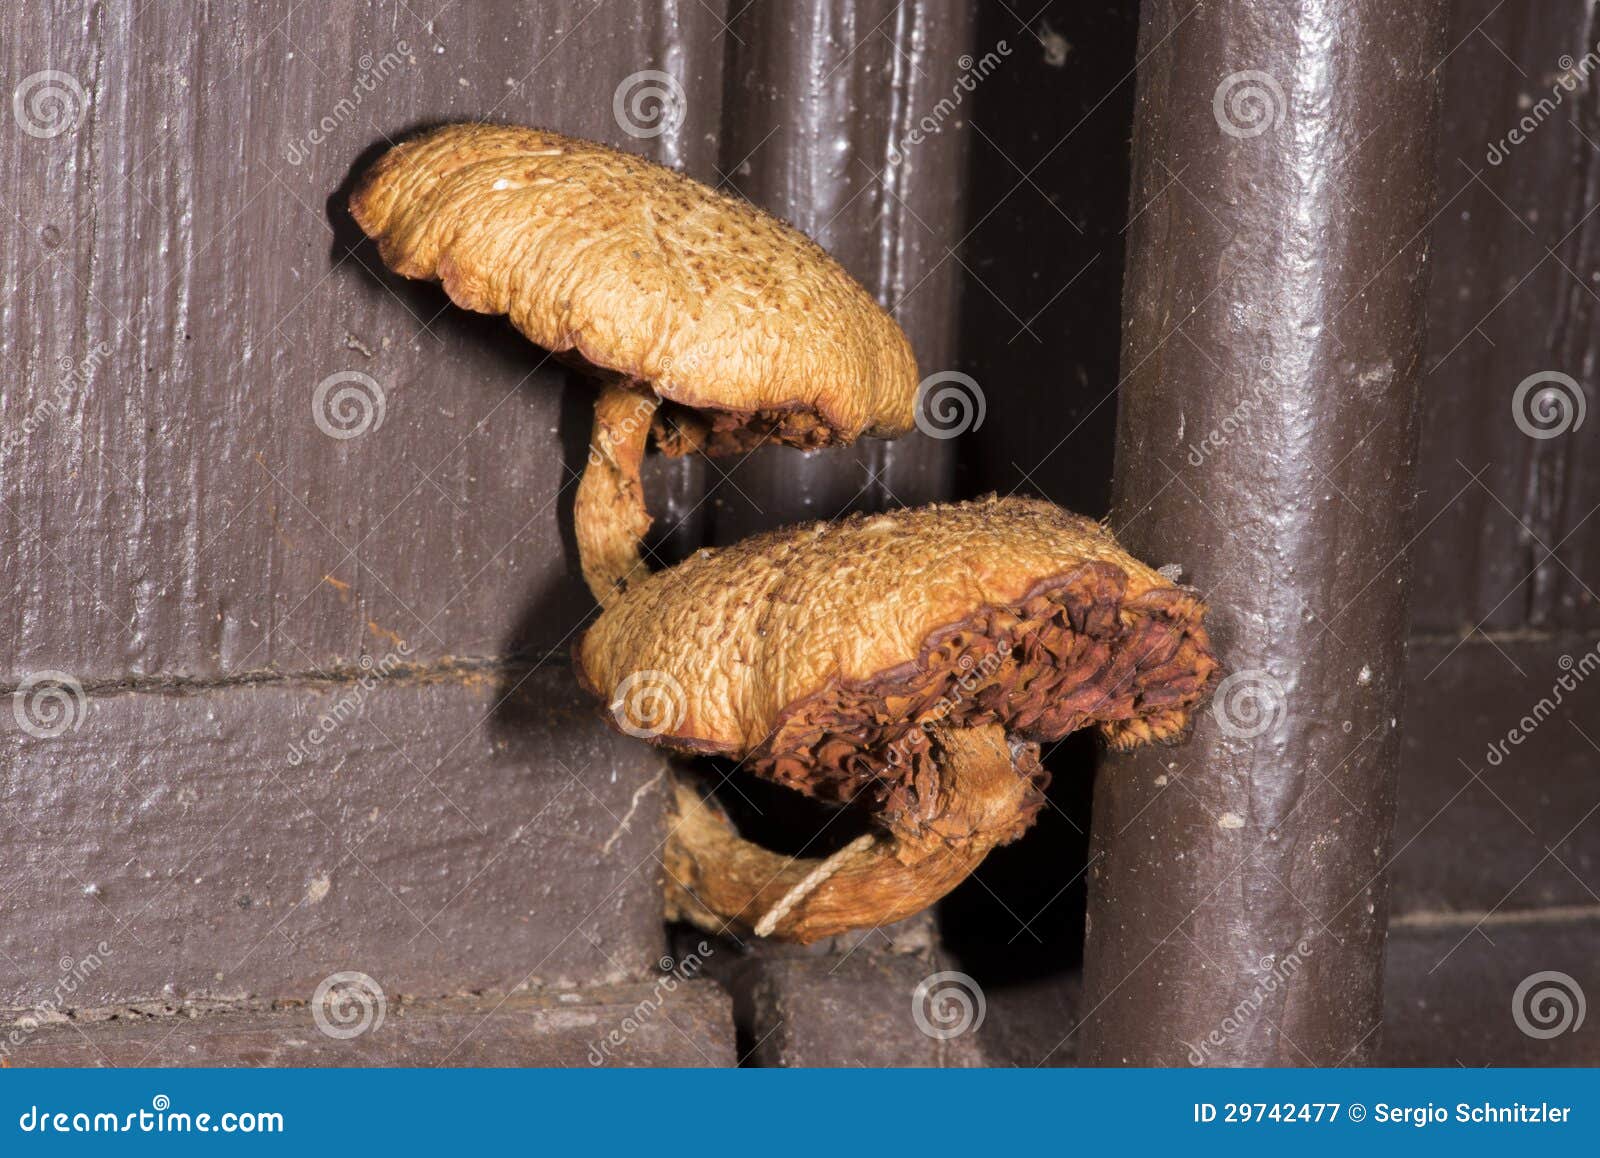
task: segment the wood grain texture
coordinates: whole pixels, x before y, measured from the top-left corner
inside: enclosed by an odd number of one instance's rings
[[[51,999],[72,962],[102,959],[59,1004],[94,1007],[144,1000],[304,999],[329,972],[353,969],[372,975],[390,992],[427,996],[528,985],[631,980],[649,973],[663,945],[658,861],[666,783],[660,763],[642,744],[609,730],[563,666],[466,672],[443,678],[393,676],[373,684],[282,681],[200,691],[111,692],[87,697],[74,728],[44,739],[7,727],[0,741],[0,1010],[25,1011]]]
[[[1433,929],[1405,928],[1392,931],[1388,948],[1385,1040],[1380,1064],[1395,1066],[1594,1066],[1600,1063],[1600,1036],[1593,1033],[1593,996],[1600,984],[1600,914],[1585,919],[1533,921],[1523,925],[1497,925],[1478,933],[1469,924]],[[1533,1020],[1532,996],[1552,979],[1538,980],[1537,973],[1562,972],[1587,994],[1590,1007],[1582,1025],[1537,1037],[1520,1028],[1514,1010],[1520,1010],[1528,1027],[1543,1032],[1560,1026],[1559,1007],[1550,1003],[1542,1013],[1551,1020]],[[1516,1000],[1519,986],[1535,977],[1520,1002]]]
[[[6,1061],[13,1066],[426,1066],[733,1066],[735,1053],[729,997],[711,983],[688,981],[667,989],[660,982],[551,993],[388,1003],[382,1022],[365,1032],[341,1040],[319,1032],[310,1009],[298,1006],[205,1015],[123,1013],[119,1018],[41,1027],[5,1052]],[[0,1030],[0,1049],[6,1049],[7,1035]]]
[[[939,111],[940,130],[912,142],[908,135],[943,102],[965,98],[959,79],[970,68],[976,4],[911,0],[829,0],[817,4],[782,1],[742,6],[732,23],[721,168],[733,188],[812,235],[886,305],[908,332],[923,376],[952,367],[960,265],[948,253],[963,232],[964,169],[969,132],[960,112]],[[798,457],[782,450],[760,450],[738,465],[720,464],[709,477],[717,542],[732,543],[752,531],[791,522],[948,497],[955,444],[914,433],[892,443],[866,441],[855,447]]]
[[[1439,640],[1414,642],[1409,655],[1404,749],[1391,868],[1394,914],[1400,921],[1466,912],[1526,913],[1543,907],[1600,906],[1600,749],[1600,637],[1587,638],[1477,640],[1458,646]]]
[[[1428,372],[1423,385],[1424,418],[1419,467],[1416,627],[1434,631],[1507,630],[1531,626],[1593,628],[1600,620],[1596,578],[1600,569],[1600,443],[1600,383],[1595,376],[1600,354],[1600,215],[1600,100],[1593,85],[1571,80],[1566,68],[1595,50],[1600,28],[1583,0],[1497,5],[1491,0],[1456,0],[1452,8],[1438,172],[1439,208],[1427,244],[1435,263],[1430,296]],[[1584,390],[1589,417],[1583,426],[1555,438],[1533,439],[1517,427],[1513,394],[1527,377],[1547,370],[1568,374]]]
[[[721,101],[720,2],[672,1],[623,17],[588,2],[461,4],[427,25],[404,6],[343,1],[311,7],[279,1],[209,5],[204,20],[183,5],[9,7],[0,34],[10,82],[49,68],[68,74],[82,95],[64,132],[36,138],[8,123],[0,165],[6,243],[0,251],[0,349],[5,349],[5,444],[0,456],[0,684],[49,667],[89,680],[142,674],[211,677],[266,670],[308,673],[367,654],[387,632],[405,637],[423,658],[555,649],[588,609],[565,522],[590,391],[500,322],[462,315],[434,288],[397,283],[359,241],[343,205],[351,175],[391,142],[422,125],[469,117],[540,123],[645,153],[702,177],[712,176]],[[330,374],[368,374],[384,397],[383,423],[352,439],[330,438],[313,420],[313,393]],[[666,70],[683,95],[681,124],[657,137],[630,137],[613,114],[613,97],[632,73]]]
[[[772,959],[751,963],[731,981],[737,1018],[755,1045],[745,1064],[763,1067],[854,1066],[968,1068],[984,1064],[978,1027],[940,1039],[917,1027],[917,985],[941,968],[941,963],[920,955],[905,956],[865,949],[844,958]],[[955,1029],[955,1024],[927,1021],[937,1029]],[[926,1003],[919,1012],[925,1020],[935,1012]]]
[[[1181,1064],[1279,964],[1295,957],[1305,967],[1259,1002],[1259,1013],[1214,1045],[1213,1064],[1332,1064],[1374,1056],[1370,1038],[1380,1019],[1387,846],[1393,823],[1407,610],[1405,548],[1409,540],[1427,266],[1412,242],[1432,216],[1432,151],[1444,13],[1443,3],[1200,6],[1172,1],[1143,5],[1132,200],[1149,207],[1130,229],[1113,526],[1135,556],[1178,560],[1213,609],[1207,621],[1228,676],[1181,750],[1143,750],[1104,761],[1096,778],[1085,983],[1084,1059],[1093,1064]]]

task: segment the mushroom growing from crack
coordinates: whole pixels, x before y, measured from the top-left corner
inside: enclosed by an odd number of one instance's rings
[[[1023,834],[1044,802],[1038,746],[1093,723],[1115,748],[1179,738],[1217,671],[1198,597],[1125,553],[1104,527],[1036,499],[989,499],[802,526],[757,536],[723,550],[706,550],[637,584],[602,613],[575,648],[580,679],[609,701],[618,727],[670,749],[731,757],[755,773],[823,800],[848,803],[869,792],[878,828],[822,861],[782,857],[743,839],[696,792],[681,784],[667,856],[669,913],[715,931],[737,925],[761,935],[802,942],[904,919],[938,900],[970,873],[993,848]]]
[[[768,441],[806,448],[902,434],[911,429],[918,375],[909,343],[899,327],[843,268],[803,234],[752,206],[651,162],[593,143],[537,129],[457,123],[393,147],[367,171],[351,200],[351,212],[391,268],[405,277],[439,280],[453,303],[474,311],[504,315],[533,342],[578,361],[602,378],[589,457],[575,500],[574,521],[584,578],[603,606],[645,574],[639,546],[650,524],[640,481],[640,466],[652,428],[664,453],[740,454]]]

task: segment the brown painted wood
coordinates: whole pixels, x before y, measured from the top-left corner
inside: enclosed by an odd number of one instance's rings
[[[985,427],[949,443],[915,437],[816,457],[765,451],[740,467],[650,461],[661,556],[792,519],[989,489],[1032,489],[1093,514],[1107,501],[1122,232],[1185,227],[1205,241],[1238,192],[1145,170],[1131,197],[1125,184],[1135,4],[1042,8],[851,0],[812,5],[681,0],[627,10],[578,1],[455,5],[429,27],[403,6],[213,3],[202,20],[174,5],[14,7],[0,18],[0,58],[13,88],[46,69],[72,77],[59,134],[48,101],[27,105],[37,136],[7,106],[0,162],[0,537],[0,690],[48,667],[83,680],[91,707],[79,731],[49,742],[23,733],[1,706],[0,1003],[12,1016],[56,985],[62,958],[125,942],[78,1000],[152,1003],[303,996],[348,958],[424,996],[538,978],[578,982],[644,975],[662,943],[649,864],[630,876],[614,861],[647,862],[657,819],[650,758],[602,731],[562,665],[526,675],[497,657],[558,652],[590,607],[576,575],[565,507],[587,429],[590,391],[497,321],[460,315],[436,291],[390,278],[343,214],[348,179],[394,137],[439,120],[486,115],[592,135],[731,186],[816,234],[902,318],[927,373],[960,367],[986,392]],[[1418,626],[1431,633],[1543,627],[1557,634],[1452,647],[1432,633],[1410,655],[1393,897],[1400,920],[1391,1056],[1411,1060],[1471,1029],[1472,1003],[1568,942],[1540,924],[1437,989],[1409,945],[1492,907],[1528,920],[1593,904],[1595,860],[1591,749],[1561,720],[1474,781],[1463,767],[1592,635],[1600,558],[1595,418],[1562,439],[1530,440],[1511,420],[1510,393],[1530,372],[1559,368],[1578,378],[1593,411],[1600,119],[1594,91],[1573,95],[1498,164],[1485,154],[1600,37],[1581,0],[1524,5],[1454,0],[1448,37],[1418,490]],[[1076,957],[1046,926],[1076,926],[1071,820],[1056,812],[1055,875],[1037,872],[1026,844],[1000,853],[969,892],[1005,926],[994,942],[1024,977]],[[428,669],[391,681],[315,760],[289,765],[286,743],[402,638]],[[1202,390],[1235,355],[1208,342],[1205,311],[1158,355],[1192,432],[1219,418]],[[342,370],[369,373],[385,392],[384,425],[340,442],[311,420],[317,383]],[[1393,432],[1356,413],[1320,467],[1369,512],[1348,525],[1381,541],[1397,502],[1372,518],[1361,477]],[[619,86],[649,68],[668,71],[684,93],[681,123],[658,136],[630,136],[613,113]],[[1010,1026],[999,1058],[1072,1059],[1086,1036],[1049,1003],[1009,998],[997,980],[992,1019],[1050,1007],[1037,1043]],[[184,1017],[179,1035],[197,1058],[290,1058],[279,1021],[218,1035]],[[586,757],[607,770],[513,840],[519,820]],[[1211,833],[1174,773],[1144,818]],[[1173,552],[1197,580],[1236,593],[1258,575],[1227,575],[1204,543]],[[1538,1060],[1501,1023],[1463,1058]],[[1399,665],[1387,651],[1353,726],[1377,722]],[[513,1027],[481,1057],[565,1059]],[[889,164],[889,148],[959,91],[942,126]],[[1399,173],[1406,158],[1383,133],[1351,154],[1363,181],[1370,151]],[[422,1032],[368,1060],[430,1059],[439,1035]],[[844,1039],[819,1020],[792,1031],[816,1059]],[[963,53],[978,55],[1010,49],[973,90],[961,87]],[[1313,767],[1333,765],[1343,731],[1310,742]],[[113,1023],[95,1040],[145,1042],[146,1026]],[[319,873],[365,835],[370,861]],[[405,910],[445,906],[434,941]],[[416,763],[475,821],[417,784]],[[1150,532],[1142,551],[1163,563],[1172,538]],[[1231,538],[1191,505],[1189,515],[1225,548]],[[1215,511],[1236,512],[1173,462]],[[1326,618],[1318,594],[1273,574]],[[1346,648],[1331,645],[1323,659],[1347,677]],[[1172,483],[1155,514],[1191,500]],[[1229,630],[1247,640],[1260,624],[1238,615]],[[1368,773],[1366,747],[1337,775]],[[972,903],[945,914],[972,929]]]
[[[947,1037],[925,1032],[916,1021],[918,986],[945,967],[924,955],[901,955],[864,949],[845,957],[771,958],[747,964],[730,982],[741,1030],[753,1044],[744,1064],[762,1067],[832,1066],[968,1068],[984,1064],[975,1008],[965,1030],[951,991],[943,992],[951,1022],[927,1020],[933,1011],[929,1002],[922,1005],[925,1024],[950,1033]],[[924,993],[946,987],[938,981]]]
[[[970,99],[960,80],[983,50],[972,43],[975,4],[909,0],[831,0],[818,4],[782,3],[744,5],[733,18],[721,166],[733,189],[812,235],[888,306],[910,335],[923,375],[952,368],[960,263],[948,253],[963,232],[964,172],[969,135],[956,102]],[[954,443],[914,433],[892,444],[868,440],[853,447],[801,456],[781,448],[760,450],[740,464],[721,463],[708,474],[719,542],[732,542],[755,530],[810,518],[831,518],[850,511],[921,503],[948,495]],[[952,102],[937,114],[940,132],[920,133],[922,117],[933,117],[942,100]]]
[[[1465,644],[1441,640],[1414,641],[1409,655],[1404,754],[1394,839],[1392,908],[1397,917],[1423,919],[1457,912],[1527,912],[1545,907],[1600,906],[1600,748],[1600,637],[1490,640],[1480,636]]]
[[[63,1004],[92,1007],[168,997],[180,1000],[302,999],[330,972],[353,969],[373,975],[389,992],[431,996],[528,984],[588,984],[647,976],[664,947],[659,886],[663,766],[645,745],[609,730],[564,666],[387,678],[376,683],[281,681],[199,691],[163,690],[93,693],[77,709],[78,726],[38,739],[9,726],[0,735],[0,1009],[25,1010],[49,999],[73,963],[97,952],[102,961]]]
[[[1452,10],[1438,166],[1439,212],[1432,226],[1428,375],[1424,379],[1415,629],[1408,659],[1404,752],[1394,840],[1383,1059],[1393,1064],[1594,1064],[1588,1033],[1530,1036],[1511,1015],[1518,983],[1543,971],[1564,971],[1591,992],[1600,881],[1600,756],[1585,737],[1597,693],[1591,678],[1598,534],[1592,512],[1600,498],[1593,421],[1552,439],[1534,439],[1518,427],[1512,399],[1519,382],[1543,370],[1568,372],[1594,405],[1594,210],[1600,143],[1593,91],[1567,92],[1565,67],[1590,53],[1598,36],[1587,4],[1495,5],[1489,0],[1455,0]]]
[[[302,672],[359,659],[393,631],[428,659],[557,649],[589,609],[563,525],[590,392],[498,320],[465,316],[434,290],[385,275],[344,211],[349,179],[391,141],[427,123],[471,117],[526,121],[605,140],[712,178],[722,99],[720,1],[676,0],[625,13],[581,1],[455,4],[430,26],[404,5],[213,3],[202,16],[182,4],[8,6],[0,32],[11,83],[51,68],[71,77],[65,110],[41,102],[36,127],[49,132],[52,107],[67,114],[53,136],[8,129],[0,161],[5,442],[0,454],[0,685],[45,667],[96,680],[129,674],[210,677],[265,670]],[[343,441],[313,423],[313,392],[330,374],[369,374],[385,397],[383,425]],[[614,98],[633,73],[667,70],[684,96],[681,124],[659,137],[632,137],[614,115]]]
[[[1583,0],[1497,5],[1491,0],[1457,0],[1452,6],[1444,113],[1438,161],[1439,212],[1431,227],[1434,270],[1429,306],[1429,369],[1422,388],[1425,411],[1419,475],[1423,532],[1417,541],[1417,627],[1434,631],[1507,630],[1530,626],[1594,628],[1600,621],[1600,602],[1593,593],[1600,564],[1600,438],[1595,366],[1600,353],[1600,216],[1600,98],[1566,71],[1594,51],[1600,29]],[[1590,417],[1580,428],[1547,440],[1527,436],[1517,424],[1512,400],[1521,381],[1545,371],[1566,373],[1579,384]]]
[[[650,983],[551,993],[400,1002],[386,997],[382,1022],[352,1006],[350,1023],[331,1023],[341,1030],[368,1028],[342,1039],[320,1032],[311,1009],[302,1006],[191,1016],[181,1013],[123,1013],[114,1020],[85,1020],[69,1025],[47,1025],[11,1044],[8,1032],[0,1027],[0,1047],[8,1064],[16,1066],[488,1066],[732,1066],[736,1057],[728,996],[710,983],[659,979]]]
[[[1472,921],[1437,927],[1398,926],[1391,930],[1388,951],[1383,1064],[1410,1066],[1592,1066],[1600,1064],[1600,1036],[1593,1033],[1593,996],[1600,985],[1600,912],[1579,916],[1556,916],[1524,923],[1494,922],[1476,930]],[[1575,1014],[1577,990],[1583,992],[1588,1009],[1581,1025],[1563,1014],[1559,995],[1564,993]]]
[[[1178,564],[1212,604],[1208,624],[1230,677],[1184,747],[1107,759],[1096,782],[1085,982],[1084,1059],[1095,1064],[1181,1064],[1199,1042],[1211,1063],[1329,1064],[1372,1056],[1379,1021],[1387,843],[1392,823],[1406,611],[1405,583],[1421,358],[1424,250],[1414,243],[1431,215],[1433,133],[1443,6],[1356,0],[1338,6],[1148,2],[1143,11],[1132,203],[1147,207],[1129,232],[1114,528],[1136,556]],[[1227,1025],[1241,1001],[1260,994],[1251,1016]]]

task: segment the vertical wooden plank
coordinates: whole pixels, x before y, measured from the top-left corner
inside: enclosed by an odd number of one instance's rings
[[[962,78],[972,70],[973,5],[912,0],[832,0],[819,4],[784,3],[745,5],[730,25],[727,111],[721,164],[733,188],[813,236],[888,306],[908,331],[924,375],[953,367],[955,294],[961,267],[948,253],[962,231],[963,177],[967,143]],[[718,541],[735,541],[751,531],[808,518],[830,518],[854,510],[924,502],[947,494],[954,445],[916,432],[891,445],[873,442],[801,456],[785,448],[763,449],[739,464],[719,464],[710,474]],[[924,117],[934,118],[938,131],[919,130]]]
[[[1429,303],[1429,360],[1419,474],[1424,532],[1418,540],[1417,629],[1456,632],[1595,626],[1600,616],[1592,591],[1600,549],[1600,530],[1590,516],[1600,499],[1600,439],[1594,419],[1562,434],[1561,402],[1593,412],[1597,405],[1597,270],[1600,232],[1600,103],[1593,77],[1600,68],[1600,28],[1584,0],[1525,5],[1460,0],[1453,7],[1438,177],[1440,204],[1430,251],[1438,258]],[[1563,374],[1575,387],[1554,379],[1534,387],[1516,407],[1518,385],[1543,374]]]
[[[0,346],[7,350],[6,443],[0,453],[0,526],[14,547],[0,561],[0,682],[51,667],[91,684],[131,677],[213,678],[260,671],[311,672],[351,664],[392,637],[406,638],[420,660],[557,649],[590,609],[563,527],[590,390],[497,320],[463,315],[435,289],[389,277],[347,217],[343,197],[354,174],[391,142],[425,124],[471,117],[533,122],[604,140],[712,177],[721,105],[720,3],[676,2],[629,14],[586,0],[455,5],[430,22],[403,5],[212,4],[202,21],[182,6],[45,4],[7,10],[3,39],[10,82],[54,68],[75,114],[61,132],[34,136],[8,125],[5,152],[6,297],[0,304]],[[655,73],[671,114],[628,127],[616,112]],[[350,390],[343,426],[317,409],[318,388],[331,381]],[[672,504],[694,490],[692,478],[674,467]]]

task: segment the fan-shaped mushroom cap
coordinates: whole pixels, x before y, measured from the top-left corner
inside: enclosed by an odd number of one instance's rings
[[[576,648],[580,679],[611,701],[613,717],[625,730],[677,749],[734,756],[758,773],[825,799],[849,799],[875,783],[890,811],[925,806],[937,789],[925,741],[929,728],[1000,726],[1023,741],[1047,741],[1094,722],[1119,746],[1180,735],[1217,670],[1197,597],[1125,553],[1104,527],[1039,500],[994,498],[814,524],[754,537],[726,550],[704,551],[636,586],[598,618]]]
[[[660,398],[711,414],[710,423],[674,438],[666,449],[729,452],[770,439],[810,447],[867,436],[893,437],[911,429],[918,376],[910,345],[900,328],[834,260],[803,234],[750,205],[641,158],[552,132],[508,126],[456,123],[394,147],[368,171],[350,204],[358,224],[378,241],[384,261],[405,277],[439,279],[454,303],[475,311],[506,314],[522,334],[553,351],[575,351],[593,365],[647,384]]]
[[[651,431],[666,454],[742,452],[769,441],[811,448],[871,436],[894,437],[912,428],[918,381],[914,357],[903,331],[837,263],[804,235],[751,205],[637,157],[556,133],[520,127],[457,123],[390,149],[364,176],[349,205],[357,222],[378,244],[384,261],[403,276],[439,280],[454,303],[479,312],[503,314],[534,342],[581,361],[608,380],[597,408],[590,460],[575,497],[575,525],[585,579],[603,605],[645,571],[638,547],[650,524],[638,471]]]

